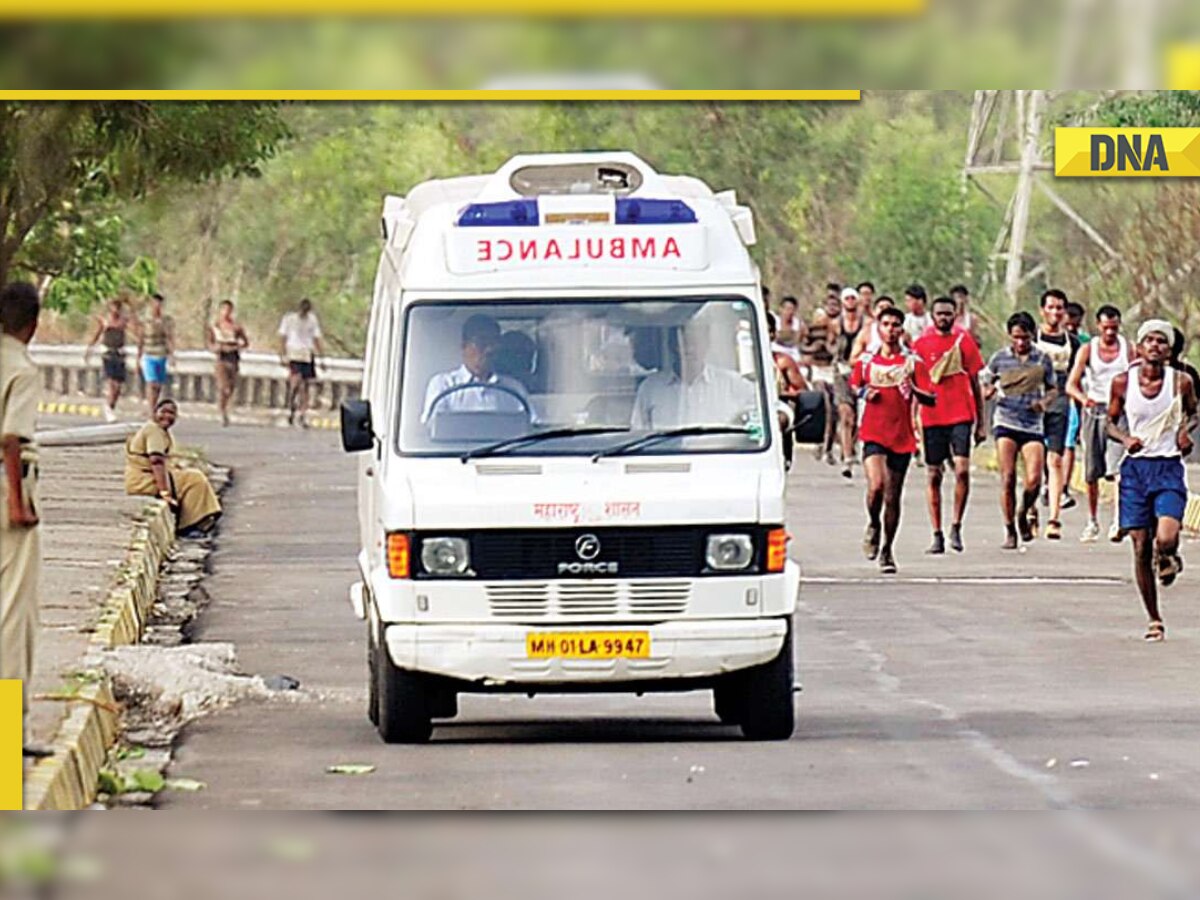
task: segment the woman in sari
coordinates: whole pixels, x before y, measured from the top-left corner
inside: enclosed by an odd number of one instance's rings
[[[171,506],[176,516],[177,534],[184,536],[207,533],[213,528],[222,511],[218,498],[203,473],[172,464],[170,458],[175,445],[169,431],[178,417],[178,408],[173,400],[165,399],[157,403],[152,420],[144,425],[126,444],[125,487],[128,495],[158,496]]]

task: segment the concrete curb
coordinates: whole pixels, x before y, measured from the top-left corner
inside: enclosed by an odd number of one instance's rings
[[[70,402],[39,402],[38,413],[44,415],[64,415],[100,418],[103,414],[102,406],[94,404]],[[337,415],[329,416],[314,415],[310,412],[307,420],[310,428],[318,430],[340,430],[340,419]],[[244,417],[235,410],[230,416],[234,425],[256,425],[262,427],[278,427],[276,423]],[[217,422],[221,421],[219,415],[189,411],[188,418],[196,421]],[[181,401],[186,409],[186,401]],[[284,411],[277,411],[281,416]]]
[[[35,765],[25,781],[25,808],[33,810],[65,810],[85,808],[95,800],[99,773],[117,736],[118,713],[108,679],[81,688],[76,705],[67,716],[52,743],[56,755]],[[95,653],[115,646],[139,642],[145,620],[156,598],[160,569],[175,540],[174,519],[166,502],[152,499],[134,525],[126,557],[105,600],[83,664],[86,669]]]

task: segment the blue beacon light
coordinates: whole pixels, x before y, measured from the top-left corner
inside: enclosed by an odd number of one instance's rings
[[[508,201],[477,203],[472,203],[465,207],[459,216],[457,224],[461,227],[526,227],[539,225],[539,211],[536,199],[521,199]]]

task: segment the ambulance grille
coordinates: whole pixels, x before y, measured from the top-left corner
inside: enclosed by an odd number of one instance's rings
[[[498,617],[523,617],[547,615],[550,610],[551,588],[546,584],[512,583],[500,585],[488,585],[486,590],[491,615]]]
[[[681,615],[687,611],[690,595],[690,584],[686,581],[642,581],[627,583],[600,581],[581,581],[553,585],[528,582],[486,585],[485,590],[490,612],[497,618],[529,618],[552,617],[570,619],[629,617],[642,619]]]
[[[629,588],[629,611],[636,615],[678,615],[686,610],[690,593],[690,584],[684,580],[674,582],[633,582]]]

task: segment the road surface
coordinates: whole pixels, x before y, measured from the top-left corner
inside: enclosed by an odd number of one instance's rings
[[[1200,704],[1195,703],[1200,622],[1194,572],[1187,572],[1165,601],[1169,638],[1157,647],[1139,640],[1144,622],[1131,582],[1127,545],[1079,545],[1080,509],[1066,514],[1066,541],[1035,544],[1026,554],[1001,554],[995,476],[980,474],[966,526],[967,553],[928,558],[922,471],[912,471],[898,551],[899,577],[883,578],[861,555],[861,478],[848,482],[804,453],[791,479],[789,511],[794,553],[806,576],[797,617],[798,729],[788,743],[748,743],[712,716],[709,693],[644,696],[464,696],[458,719],[436,728],[429,746],[385,746],[365,716],[365,626],[353,617],[345,598],[356,554],[354,468],[333,433],[187,423],[179,438],[237,469],[208,587],[213,598],[195,638],[234,642],[247,673],[292,675],[319,698],[303,702],[247,702],[194,722],[183,733],[170,774],[205,781],[203,792],[160,794],[166,808],[394,808],[713,809],[816,808],[991,809],[1194,807],[1200,800]],[[341,762],[374,765],[370,775],[334,776],[325,767]]]

